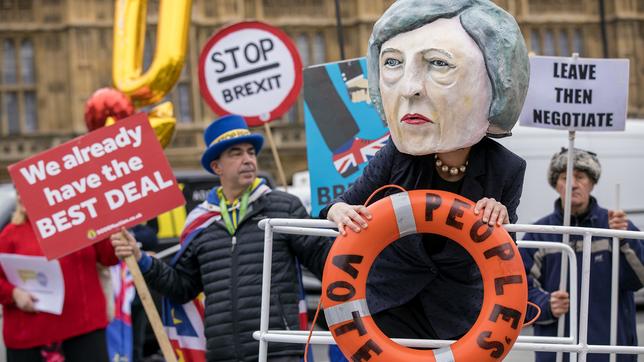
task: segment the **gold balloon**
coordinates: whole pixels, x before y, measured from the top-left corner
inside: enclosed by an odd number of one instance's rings
[[[184,63],[186,52],[191,14],[191,0],[160,0],[155,53],[149,69],[142,74],[144,44],[146,27],[147,0],[116,0],[113,43],[113,83],[117,89],[131,97],[136,107],[140,107],[153,104],[163,99],[175,84],[180,76]]]
[[[164,149],[169,144],[175,131],[176,120],[173,115],[173,106],[171,102],[164,102],[153,108],[148,114],[149,121],[153,129],[158,140]],[[115,119],[109,116],[106,121],[105,126],[110,126],[116,123]]]
[[[165,148],[170,142],[174,133],[176,122],[176,120],[173,115],[173,106],[171,102],[164,102],[152,109],[149,113],[149,121],[162,147]]]

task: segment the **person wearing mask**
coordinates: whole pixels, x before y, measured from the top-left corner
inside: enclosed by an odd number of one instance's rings
[[[398,0],[392,4],[375,24],[370,38],[367,57],[370,98],[389,128],[392,137],[369,162],[363,173],[346,192],[320,212],[320,216],[336,223],[341,233],[367,228],[372,216],[363,204],[374,191],[385,185],[394,184],[409,190],[430,189],[452,192],[477,202],[473,212],[492,227],[516,222],[526,164],[524,160],[492,139],[510,135],[522,107],[528,84],[528,56],[521,32],[513,17],[490,1],[472,0]],[[401,238],[384,249],[373,265],[367,281],[367,301],[369,311],[379,328],[390,338],[457,339],[468,331],[479,315],[483,296],[483,286],[477,265],[465,249],[448,238],[430,234],[413,234]],[[374,201],[399,191],[389,189],[374,196]]]

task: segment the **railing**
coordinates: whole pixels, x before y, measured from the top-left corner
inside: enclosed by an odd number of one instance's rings
[[[570,335],[558,337],[532,336],[519,336],[513,347],[518,350],[572,353],[571,360],[578,354],[578,361],[585,362],[587,353],[597,353],[644,354],[644,346],[596,345],[587,345],[591,243],[593,235],[614,238],[644,239],[644,232],[574,227],[510,224],[503,227],[509,232],[531,232],[536,233],[582,235],[583,239],[580,307],[577,311],[577,269],[576,255],[570,246],[560,243],[528,241],[519,241],[518,246],[522,248],[539,248],[560,249],[568,258],[570,269]],[[267,361],[268,342],[297,343],[303,344],[307,342],[308,331],[284,331],[268,329],[270,298],[272,255],[273,237],[274,233],[336,237],[339,233],[334,230],[335,224],[326,220],[296,219],[265,219],[258,224],[265,232],[260,330],[253,333],[253,337],[259,341],[259,362]],[[395,342],[408,347],[435,348],[446,347],[455,341],[450,340],[394,339]],[[313,331],[310,344],[335,344],[330,332],[326,331]],[[613,264],[612,283],[619,283],[617,265]],[[616,321],[611,321],[611,335],[616,327]],[[616,295],[611,294],[611,306],[616,302]],[[612,253],[619,253],[619,249],[613,248]],[[579,319],[579,331],[576,327]],[[617,316],[611,315],[611,320]]]

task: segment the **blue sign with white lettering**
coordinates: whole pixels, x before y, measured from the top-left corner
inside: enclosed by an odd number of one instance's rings
[[[371,102],[368,93],[366,62],[365,58],[350,60],[313,66],[304,70],[305,123],[307,142],[307,151],[310,176],[312,214],[317,215],[321,209],[346,190],[349,185],[361,174],[366,164],[385,144],[389,137],[388,129]]]

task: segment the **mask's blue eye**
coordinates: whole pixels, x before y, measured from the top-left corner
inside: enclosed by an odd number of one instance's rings
[[[431,65],[439,67],[450,67],[450,64],[442,60],[438,59],[433,59],[435,60],[431,60],[430,63]]]
[[[400,60],[392,58],[387,58],[384,62],[384,66],[389,67],[395,67],[401,64],[402,63]]]

